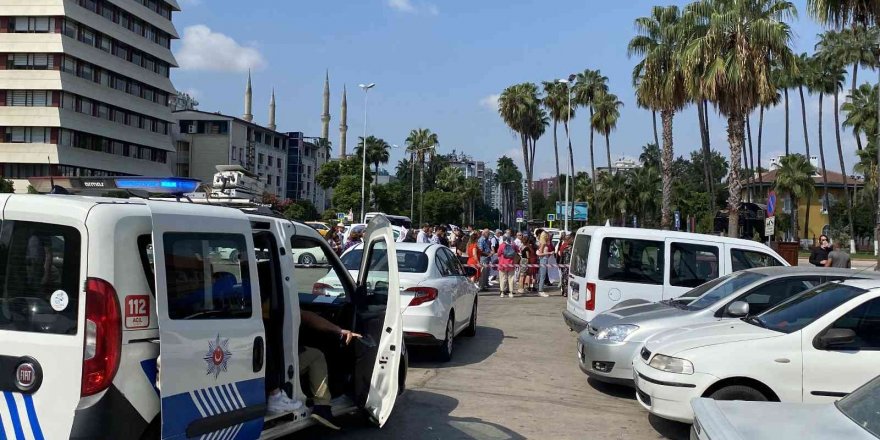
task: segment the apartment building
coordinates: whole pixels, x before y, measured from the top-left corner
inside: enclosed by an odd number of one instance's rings
[[[180,9],[175,0],[128,0],[111,2],[104,0],[6,0],[0,8],[0,175],[14,182],[16,191],[26,191],[28,177],[52,175],[73,176],[148,175],[171,175],[174,159],[170,99],[175,92],[169,76],[176,63],[171,51],[171,40],[178,38],[171,15]]]

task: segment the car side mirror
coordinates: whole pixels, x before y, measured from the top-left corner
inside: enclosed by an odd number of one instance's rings
[[[477,269],[473,267],[469,266],[465,266],[463,267],[465,276],[470,278],[476,276],[477,272]]]
[[[735,301],[728,306],[727,310],[727,314],[731,317],[737,318],[740,317],[746,317],[749,313],[749,304],[744,301]]]
[[[832,328],[828,330],[818,338],[818,348],[821,349],[829,348],[835,346],[845,345],[853,343],[855,341],[856,335],[855,331],[851,329],[841,328]]]

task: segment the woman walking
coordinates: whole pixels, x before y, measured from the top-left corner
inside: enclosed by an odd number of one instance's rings
[[[572,241],[572,236],[563,233],[560,239],[560,244],[557,253],[557,261],[560,266],[560,286],[563,298],[568,296],[568,280],[569,268],[568,266],[570,258]]]
[[[534,291],[534,281],[537,268],[532,266],[537,263],[537,257],[535,253],[535,245],[533,237],[527,237],[525,241],[521,254],[520,282],[521,286],[521,293],[525,293],[527,291]]]
[[[480,278],[481,273],[480,262],[480,252],[477,244],[481,234],[475,230],[470,236],[466,251],[468,259],[467,260],[467,265],[476,268],[476,275],[470,279],[476,284]]]
[[[536,253],[540,264],[538,278],[538,295],[542,297],[548,297],[549,295],[544,292],[545,281],[550,257],[553,253],[550,246],[550,238],[548,232],[543,232],[540,237],[538,249]]]

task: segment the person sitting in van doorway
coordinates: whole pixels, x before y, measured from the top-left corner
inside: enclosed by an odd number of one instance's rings
[[[831,245],[827,236],[823,234],[819,238],[819,246],[813,249],[809,258],[810,263],[817,267],[822,267],[826,266],[826,260],[828,259],[828,255],[831,250]]]

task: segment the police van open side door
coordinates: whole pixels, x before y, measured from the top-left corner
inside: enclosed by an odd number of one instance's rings
[[[398,267],[393,231],[389,222],[383,214],[373,218],[368,225],[364,237],[364,250],[358,277],[357,292],[353,299],[355,304],[355,331],[364,336],[355,343],[355,390],[357,403],[364,408],[374,422],[381,427],[390,415],[398,393],[398,376],[403,348]]]
[[[264,369],[265,341],[251,227],[246,215],[235,209],[168,202],[149,201],[153,228],[153,250],[160,336],[160,361],[159,378],[163,439],[206,438],[259,438],[266,409]]]

